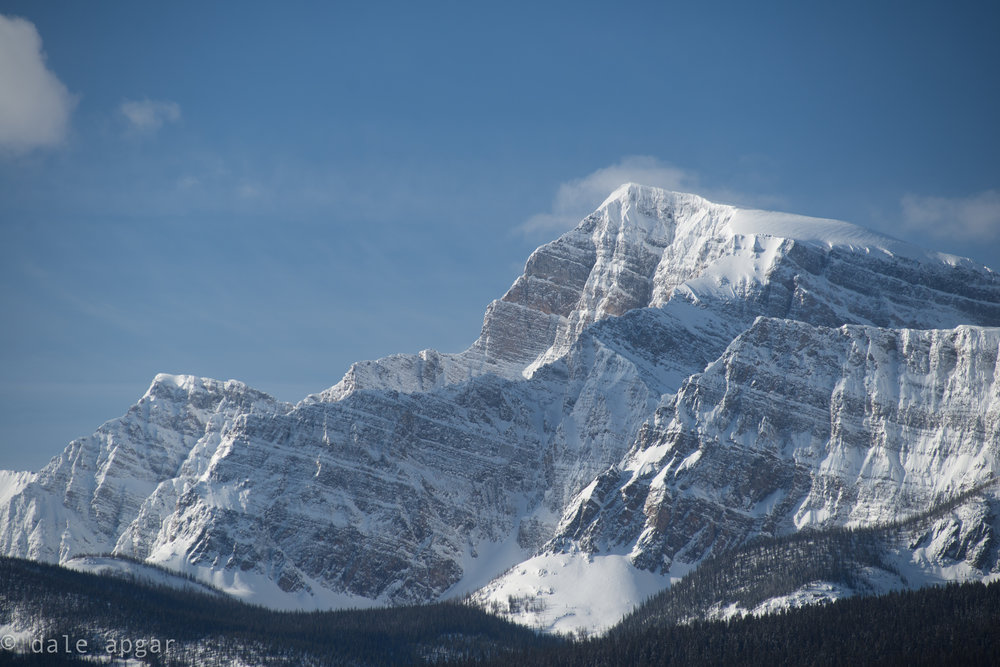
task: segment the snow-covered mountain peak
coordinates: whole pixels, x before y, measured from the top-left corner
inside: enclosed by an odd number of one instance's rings
[[[671,191],[656,187],[629,182],[621,185],[607,197],[594,214],[581,222],[581,227],[589,232],[592,228],[591,218],[606,216],[618,224],[618,228],[633,233],[645,232],[654,236],[664,236],[664,226],[675,231],[675,236],[686,237],[690,246],[693,239],[707,240],[743,236],[771,237],[816,245],[828,248],[839,247],[924,261],[942,262],[951,265],[977,266],[970,259],[929,251],[909,243],[849,222],[777,211],[747,208],[713,202],[697,194]]]
[[[617,201],[626,201],[634,199],[646,193],[663,192],[668,192],[668,191],[650,186],[646,186],[635,182],[625,182],[619,186],[607,196],[601,204],[599,208],[607,206],[610,202]]]
[[[146,394],[153,396],[161,392],[173,392],[178,390],[189,394],[204,391],[214,392],[227,390],[236,391],[247,389],[248,385],[236,380],[223,381],[215,379],[185,374],[178,374],[158,373],[154,378]]]
[[[280,403],[271,396],[237,380],[219,380],[191,375],[158,373],[138,404],[162,401],[209,406],[226,399],[251,407],[258,403],[270,410]]]
[[[154,400],[167,398],[175,396],[187,396],[202,390],[220,381],[188,375],[177,375],[165,373],[158,373],[141,399],[146,400]]]
[[[642,203],[679,208],[686,206],[698,207],[719,206],[729,206],[712,202],[698,194],[670,190],[654,186],[646,185],[635,182],[626,182],[619,186],[612,192],[606,198],[598,208],[602,208],[614,202],[627,202],[637,204]]]
[[[308,398],[307,402],[334,402],[362,389],[390,389],[406,392],[423,392],[491,372],[509,378],[532,377],[539,368],[565,357],[587,326],[643,308],[662,308],[675,301],[701,308],[722,309],[737,332],[759,315],[789,317],[834,327],[846,321],[881,326],[952,326],[965,322],[991,322],[1000,287],[997,274],[969,260],[926,251],[846,222],[714,203],[700,196],[625,182],[571,231],[536,249],[507,293],[487,307],[479,339],[462,354],[441,354],[431,350],[356,363],[336,386]],[[929,286],[943,284],[958,300]],[[680,319],[690,321],[691,311]]]
[[[734,210],[731,206],[711,202],[697,194],[672,191],[656,187],[629,182],[622,185],[609,195],[595,211],[593,216],[599,216],[605,211],[614,211],[610,219],[620,223],[620,229],[640,229],[656,233],[656,226],[672,228],[674,219],[682,220],[695,217],[697,212],[713,209],[719,211]],[[579,224],[586,229],[589,217]]]

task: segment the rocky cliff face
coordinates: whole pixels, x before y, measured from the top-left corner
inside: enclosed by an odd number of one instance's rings
[[[165,564],[255,600],[283,606],[333,606],[424,601],[471,590],[525,559],[583,555],[581,578],[605,557],[635,582],[636,601],[706,555],[737,546],[750,537],[831,525],[863,525],[898,517],[995,475],[998,455],[996,359],[1000,318],[1000,278],[965,259],[928,253],[838,221],[743,210],[657,189],[626,184],[572,231],[535,251],[506,296],[488,306],[480,338],[462,354],[423,352],[355,364],[338,384],[291,407],[238,383],[161,375],[130,413],[71,445],[36,476],[0,476],[0,549],[7,554],[60,562],[82,553],[115,552]],[[995,529],[986,504],[956,527],[943,526],[920,544],[929,568],[954,555],[989,554]],[[480,595],[533,594],[509,574]],[[598,604],[599,587],[572,598],[576,610]],[[980,574],[996,567],[989,555],[972,558]]]
[[[230,570],[237,579],[271,579],[282,592],[301,598],[325,590],[386,602],[414,602],[437,598],[464,577],[463,565],[483,543],[501,542],[518,529],[518,519],[539,490],[543,448],[538,443],[545,424],[544,408],[515,385],[494,376],[485,376],[476,382],[417,396],[387,392],[357,392],[337,403],[304,404],[282,415],[247,415],[226,431],[206,471],[196,480],[184,479],[182,489],[171,502],[153,502],[142,508],[155,531],[132,530],[130,542],[119,541],[116,549],[140,558],[183,563],[199,572]]]
[[[702,373],[689,378],[678,393],[668,398],[640,432],[631,451],[578,496],[560,524],[559,538],[593,551],[626,545],[635,563],[644,569],[667,570],[676,557],[691,564],[711,552],[743,543],[750,535],[782,533],[807,528],[874,525],[913,515],[995,477],[1000,436],[1000,373],[997,364],[1000,330],[968,327],[945,330],[899,330],[851,325],[833,329],[787,320],[761,318]],[[987,529],[981,540],[995,539]]]
[[[205,471],[224,431],[243,415],[279,414],[292,408],[239,382],[158,375],[145,395],[122,417],[103,424],[93,436],[76,440],[0,506],[0,547],[5,553],[47,561],[61,561],[79,553],[111,552],[122,533],[127,532],[149,498],[164,494],[160,487],[179,474],[196,479]]]
[[[756,538],[827,528],[881,526],[913,517],[997,478],[1000,447],[1000,328],[961,327],[948,330],[897,330],[858,325],[827,328],[789,320],[760,318],[702,373],[689,377],[676,394],[666,396],[622,460],[597,475],[569,504],[558,525],[555,537],[537,554],[477,592],[475,598],[485,606],[530,624],[561,631],[606,629],[637,603],[692,569],[707,556],[728,554]],[[861,573],[862,593],[954,580],[973,580],[1000,574],[1000,502],[995,485],[930,524],[904,531],[900,539],[884,545],[885,570]],[[817,587],[835,598],[854,592],[836,582]],[[773,600],[764,608],[775,609],[803,597],[789,590],[788,600]],[[581,601],[578,588],[593,590],[593,595]]]

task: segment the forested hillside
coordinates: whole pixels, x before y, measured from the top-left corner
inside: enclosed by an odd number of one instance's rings
[[[379,664],[410,664],[442,660],[498,658],[516,648],[554,645],[561,641],[497,618],[469,606],[453,603],[383,609],[326,612],[278,612],[221,597],[152,586],[113,577],[103,577],[24,560],[0,558],[0,623],[6,634],[20,638],[17,648],[31,655],[30,638],[44,638],[40,665],[76,657],[75,642],[86,640],[89,656],[104,656],[109,642],[117,641],[117,656],[138,659],[149,664],[182,665],[229,665],[236,661],[251,665],[289,664],[304,665]],[[0,662],[18,660],[13,652],[0,649]],[[58,639],[58,652],[48,653],[49,639]],[[148,640],[156,638],[162,649],[154,655]],[[138,639],[146,639],[144,655],[135,649]],[[64,651],[63,634],[70,638],[71,652]],[[124,639],[133,643],[129,651],[120,650]]]

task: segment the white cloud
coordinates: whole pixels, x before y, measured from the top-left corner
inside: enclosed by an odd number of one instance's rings
[[[963,240],[977,240],[988,241],[1000,238],[1000,192],[991,189],[968,197],[951,198],[910,195],[904,196],[901,201],[904,225],[910,230],[928,233],[939,238],[955,238]]]
[[[130,125],[131,130],[142,133],[154,133],[166,123],[177,122],[181,116],[181,107],[174,101],[157,101],[144,99],[142,100],[127,100],[121,104],[120,110]]]
[[[65,86],[46,65],[41,38],[33,23],[21,18],[0,15],[0,150],[21,153],[35,148],[56,146],[64,140],[71,110],[76,102]]]
[[[603,202],[611,192],[624,183],[631,182],[674,190],[689,191],[696,188],[697,180],[693,174],[663,162],[652,156],[626,156],[616,164],[599,169],[584,177],[561,184],[554,199],[551,212],[534,215],[517,228],[524,234],[538,234],[564,231],[570,229]]]

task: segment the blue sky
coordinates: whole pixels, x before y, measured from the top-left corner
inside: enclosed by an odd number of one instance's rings
[[[0,468],[37,469],[69,441],[126,412],[158,371],[240,379],[291,402],[335,383],[352,361],[427,348],[458,352],[477,337],[485,305],[505,292],[533,248],[557,235],[624,180],[697,192],[722,201],[848,220],[1000,269],[1000,14],[987,3],[853,2],[828,3],[664,2],[574,3],[464,2],[267,3],[3,2],[0,12]]]

